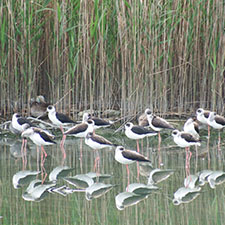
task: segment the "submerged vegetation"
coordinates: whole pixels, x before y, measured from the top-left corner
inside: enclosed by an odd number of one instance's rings
[[[189,0],[185,1],[173,0],[160,1],[156,0],[87,0],[57,1],[44,0],[31,1],[1,0],[0,6],[0,107],[2,115],[6,115],[15,111],[22,111],[25,107],[29,111],[29,103],[32,97],[42,93],[50,102],[57,103],[58,109],[75,114],[77,110],[86,109],[96,110],[117,109],[121,110],[121,115],[134,115],[149,107],[162,113],[169,112],[174,112],[178,113],[195,110],[199,106],[224,113],[225,85],[225,29],[225,2],[218,0]]]

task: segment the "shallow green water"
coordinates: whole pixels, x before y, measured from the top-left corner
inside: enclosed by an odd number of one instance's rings
[[[175,173],[168,179],[158,184],[159,190],[149,195],[141,201],[134,205],[126,207],[124,210],[118,210],[115,203],[115,197],[120,193],[126,191],[127,181],[126,167],[120,164],[114,160],[114,150],[105,149],[100,151],[100,174],[112,174],[111,178],[104,181],[104,183],[116,185],[110,191],[98,198],[88,201],[85,197],[85,193],[73,193],[65,196],[55,193],[48,193],[42,201],[38,202],[25,201],[22,197],[27,185],[17,189],[13,187],[12,180],[13,176],[19,171],[24,170],[20,151],[21,143],[20,138],[15,137],[1,136],[0,155],[0,208],[0,224],[46,224],[127,224],[215,224],[224,224],[225,218],[225,183],[217,186],[215,189],[211,189],[208,184],[203,187],[198,197],[189,203],[183,204],[177,206],[172,203],[173,194],[178,188],[183,186],[183,182],[185,177],[185,150],[175,146],[169,133],[165,133],[162,137],[160,156],[163,164],[162,169],[174,169]],[[84,174],[93,170],[95,157],[94,151],[83,143],[82,150],[82,160],[80,157],[80,139],[67,138],[65,145],[67,156],[63,163],[62,154],[59,144],[60,140],[60,134],[56,146],[45,147],[48,156],[44,163],[44,168],[47,174],[46,181],[50,172],[55,168],[63,164],[75,169],[68,175]],[[206,132],[202,132],[202,146],[198,148],[199,154],[198,158],[193,150],[190,168],[191,175],[204,169],[219,170],[224,170],[224,156],[225,148],[224,133],[222,136],[221,153],[218,153],[217,146],[217,133],[213,132],[213,137],[210,141],[208,154]],[[158,167],[159,154],[157,151],[157,136],[144,140],[142,153],[150,158],[154,167]],[[112,141],[132,149],[136,149],[136,142],[128,140],[122,133],[112,135],[113,131],[109,129],[96,132],[103,135]],[[27,159],[26,170],[37,170],[41,169],[41,165],[37,161],[36,147],[28,140],[29,148],[27,152]],[[136,164],[129,165],[130,171],[130,183],[138,182],[137,177],[137,168]],[[57,186],[65,184],[72,188],[72,186],[66,183],[62,178],[57,181]],[[147,183],[147,178],[141,173],[139,183]],[[40,173],[37,178],[42,178]]]

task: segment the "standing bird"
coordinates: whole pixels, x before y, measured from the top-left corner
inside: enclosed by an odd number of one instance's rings
[[[125,149],[123,146],[117,146],[116,150],[115,151],[115,157],[116,161],[117,161],[122,164],[125,164],[127,169],[128,181],[128,186],[129,184],[129,170],[128,165],[133,163],[136,162],[149,162],[150,164],[150,160],[146,158],[146,157],[135,151]]]
[[[195,137],[197,139],[199,139],[200,138],[199,133],[199,125],[195,116],[190,118],[185,122],[185,123],[183,127],[184,132],[189,133]],[[196,167],[197,165],[198,150],[197,146],[195,146],[196,154]]]
[[[61,131],[63,135],[63,138],[62,138],[60,146],[61,146],[63,154],[64,154],[64,158],[66,156],[65,154],[65,150],[63,148],[63,144],[66,137],[64,134],[63,125],[71,124],[72,123],[77,123],[71,119],[66,115],[61,113],[56,112],[56,110],[54,106],[53,105],[49,105],[47,108],[48,116],[49,119],[54,125],[59,126]]]
[[[157,135],[157,132],[155,132],[141,126],[135,125],[132,124],[134,123],[129,122],[125,124],[125,134],[128,138],[133,139],[137,141],[137,150],[139,153],[139,144],[138,140],[141,139],[142,139],[149,136],[153,136]]]
[[[56,110],[54,106],[53,105],[49,105],[47,108],[48,116],[49,119],[54,125],[59,126],[60,126],[60,128],[62,132],[63,133],[64,133],[63,129],[63,125],[71,124],[72,123],[77,123],[71,119],[66,115],[61,113],[56,112]]]
[[[93,132],[94,130],[94,121],[92,120],[88,120],[84,122],[83,122],[72,127],[65,132],[64,131],[64,135],[68,136],[67,135],[76,137],[85,138],[89,132]]]
[[[82,159],[82,144],[83,138],[85,138],[89,132],[93,132],[94,130],[94,121],[89,119],[90,120],[88,120],[76,125],[69,129],[65,132],[64,133],[65,138],[67,136],[72,136],[76,137],[81,138],[80,143],[80,156]],[[63,142],[62,146],[64,144]]]
[[[184,132],[192,134],[196,139],[199,139],[199,124],[197,122],[195,117],[192,118],[192,117],[188,119],[185,123],[183,127]]]
[[[17,113],[14,113],[12,118],[11,127],[11,131],[16,134],[21,134],[23,131],[32,126],[32,123],[28,120],[25,118],[21,116]]]
[[[10,129],[13,133],[18,134],[20,134],[28,128],[32,126],[32,123],[28,120],[25,118],[21,116],[17,113],[14,113],[12,117],[12,120],[10,125]],[[21,152],[23,164],[24,167],[26,167],[26,161],[27,163],[26,156],[26,148],[27,140],[24,138],[22,138]]]
[[[145,113],[147,116],[148,121],[151,128],[156,131],[158,132],[158,149],[160,152],[160,148],[161,140],[160,131],[164,129],[174,129],[174,127],[170,124],[166,120],[155,115],[149,110],[151,109],[147,109],[146,108]]]
[[[42,179],[43,177],[42,181],[43,183],[47,176],[47,175],[44,165],[43,154],[44,154],[46,159],[47,155],[47,154],[43,146],[56,144],[55,140],[54,142],[53,140],[54,136],[47,131],[40,128],[32,127],[31,127],[27,129],[20,135],[23,137],[29,137],[32,141],[37,147],[37,155],[39,155],[39,145],[41,148],[41,161]],[[44,178],[44,174],[45,172],[45,176]],[[38,156],[37,159],[39,158]],[[38,161],[37,164],[38,166]]]
[[[190,159],[192,154],[191,154],[190,150],[190,146],[195,145],[195,146],[199,146],[201,145],[200,140],[195,138],[192,134],[184,132],[184,131],[173,130],[172,133],[173,139],[176,144],[180,147],[185,148],[186,152],[186,167],[187,175],[189,174],[190,164]]]
[[[101,128],[105,128],[110,126],[114,123],[112,121],[108,121],[104,119],[97,117],[90,116],[92,115],[88,113],[84,113],[83,116],[83,121],[89,119],[93,120],[94,122],[94,130]]]
[[[114,144],[103,137],[99,135],[97,135],[93,132],[89,132],[86,137],[85,139],[85,143],[90,147],[96,151],[97,155],[96,160],[95,158],[95,162],[94,169],[95,169],[98,162],[98,166],[99,166],[99,162],[100,158],[97,151],[100,149],[106,148],[108,147],[112,147],[116,145]]]
[[[218,129],[219,130],[218,145],[219,151],[220,149],[220,145],[221,139],[220,134],[220,130],[224,128],[225,126],[225,118],[222,116],[218,115],[214,112],[210,112],[209,115],[208,120],[207,118],[208,125],[214,128],[214,129]]]
[[[47,155],[46,151],[45,151],[43,146],[48,145],[52,145],[57,143],[52,139],[54,139],[54,135],[51,134],[47,131],[40,128],[32,127],[31,127],[27,129],[20,135],[23,137],[29,137],[37,147],[38,150],[38,146],[40,146],[42,151],[45,155],[46,158],[47,156]]]
[[[210,111],[202,109],[204,108],[199,108],[196,110],[196,114],[197,120],[203,124],[208,125],[208,139],[210,136],[210,126],[208,124],[208,119],[210,112]]]
[[[47,103],[46,102],[44,96],[40,95],[36,97],[36,101],[34,101],[32,102],[30,107],[31,111],[31,116],[40,118],[41,117],[46,114],[47,107],[51,104]]]

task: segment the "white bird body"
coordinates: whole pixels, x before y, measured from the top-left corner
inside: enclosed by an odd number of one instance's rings
[[[174,130],[172,133],[173,139],[175,143],[179,146],[184,148],[192,146],[192,145],[199,146],[201,145],[200,141],[198,139],[194,138],[194,136],[189,133],[188,133],[181,131],[181,132],[177,130]]]
[[[183,128],[184,132],[190,133],[191,134],[197,139],[199,139],[199,133],[198,124],[192,119],[194,118],[189,118],[185,123]]]
[[[215,112],[210,112],[209,116],[207,120],[209,126],[213,127],[215,129],[223,129],[225,126],[225,118],[221,116],[218,115],[217,116]]]

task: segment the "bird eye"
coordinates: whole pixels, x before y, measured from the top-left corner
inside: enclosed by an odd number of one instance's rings
[[[173,131],[173,134],[176,135],[179,133],[177,131]]]
[[[119,150],[123,151],[125,149],[122,147],[120,147]]]
[[[130,123],[127,123],[126,126],[129,127],[130,127]]]
[[[89,123],[87,124],[92,124],[94,122],[91,120],[86,121]]]

